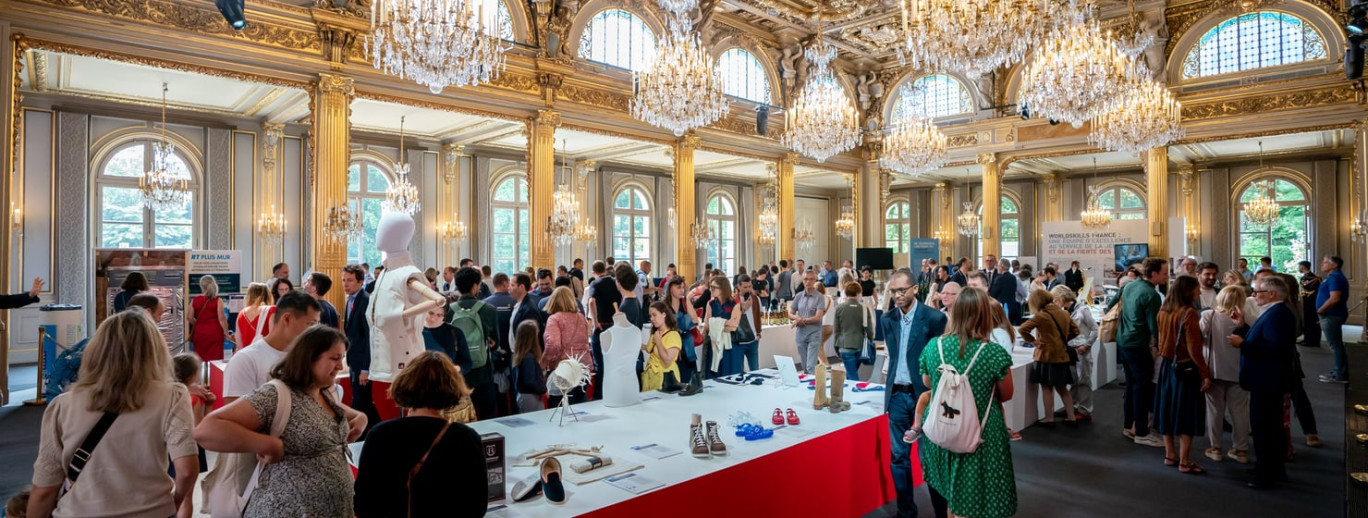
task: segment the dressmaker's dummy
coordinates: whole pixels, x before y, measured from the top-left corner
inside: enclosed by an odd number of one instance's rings
[[[371,360],[370,380],[388,382],[410,361],[425,350],[422,332],[423,326],[421,320],[426,312],[443,304],[445,299],[430,288],[422,271],[415,266],[407,249],[415,230],[414,222],[409,216],[401,213],[388,213],[381,217],[376,233],[377,248],[386,254],[383,262],[384,268],[376,280],[366,317],[371,329]]]
[[[616,312],[613,317],[614,325],[605,330],[600,336],[605,363],[602,388],[604,405],[610,407],[623,407],[640,403],[640,390],[636,368],[637,358],[642,351],[643,337],[642,330],[634,326],[624,313]]]

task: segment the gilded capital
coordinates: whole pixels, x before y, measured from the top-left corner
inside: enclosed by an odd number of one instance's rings
[[[862,154],[864,159],[871,162],[879,160],[883,152],[883,142],[880,140],[873,140],[865,142],[862,148]]]
[[[786,153],[781,160],[784,164],[791,167],[799,163],[801,156],[797,153]]]
[[[347,96],[353,96],[355,92],[353,79],[348,77],[330,74],[320,74],[320,80],[318,83],[319,92],[325,94],[339,94]]]
[[[547,127],[554,128],[561,126],[561,117],[559,112],[551,110],[541,109],[543,110],[538,110],[537,114],[533,119],[534,126],[541,128]]]
[[[687,149],[697,149],[701,144],[701,138],[694,134],[687,134],[680,137],[677,144],[682,148]]]
[[[981,153],[977,155],[976,162],[978,164],[987,164],[996,162],[996,158],[995,154],[991,153]]]
[[[947,190],[948,184],[944,182],[938,182],[933,186],[933,191],[938,192],[944,192]]]

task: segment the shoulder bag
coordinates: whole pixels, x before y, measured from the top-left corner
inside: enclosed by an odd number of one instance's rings
[[[1066,333],[1053,315],[1049,315],[1047,314],[1058,330],[1060,338],[1068,355],[1070,365],[1078,364],[1079,356],[1075,348],[1069,346]]]
[[[873,340],[866,338],[859,359],[859,363],[867,365],[873,365],[876,358],[875,344]],[[870,328],[869,315],[869,310],[866,308],[862,308],[863,312],[862,319],[866,329]]]
[[[1184,346],[1186,341],[1185,331],[1186,321],[1185,317],[1187,309],[1184,310],[1179,317],[1181,319],[1174,353],[1173,368],[1177,376],[1183,381],[1187,383],[1201,383],[1201,377],[1200,372],[1191,356],[1186,360],[1178,360],[1179,355],[1179,351],[1186,350]]]
[[[240,494],[237,488],[236,465],[215,466],[214,470],[206,476],[202,486],[204,491],[205,512],[215,518],[242,517],[251,495],[257,487],[264,465],[258,462],[255,467],[247,484]],[[276,388],[277,396],[277,407],[270,428],[270,436],[279,438],[283,432],[290,416],[292,403],[289,389],[281,380],[273,379],[268,382]],[[224,462],[221,457],[220,464]]]
[[[105,411],[80,446],[74,453],[67,466],[66,477],[62,487],[62,493],[68,492],[90,459],[93,452],[114,422],[120,414]]]
[[[444,436],[451,426],[451,422],[446,422],[442,428],[428,448],[409,472],[407,478],[405,485],[406,491],[406,515],[412,518],[412,484],[414,479],[424,465],[431,452]]]

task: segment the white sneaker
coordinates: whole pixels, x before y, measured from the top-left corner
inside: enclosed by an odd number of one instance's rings
[[[1135,436],[1134,443],[1147,446],[1156,447],[1164,447],[1164,443],[1161,437],[1151,432],[1150,434],[1143,436]]]

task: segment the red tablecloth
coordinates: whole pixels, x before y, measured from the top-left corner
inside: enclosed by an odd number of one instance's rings
[[[601,517],[668,517],[697,518],[700,514],[751,517],[797,516],[845,517],[863,515],[895,499],[895,492],[889,465],[891,456],[887,416],[883,415],[742,464],[627,500],[590,514]],[[917,485],[922,483],[914,445],[912,459]]]

